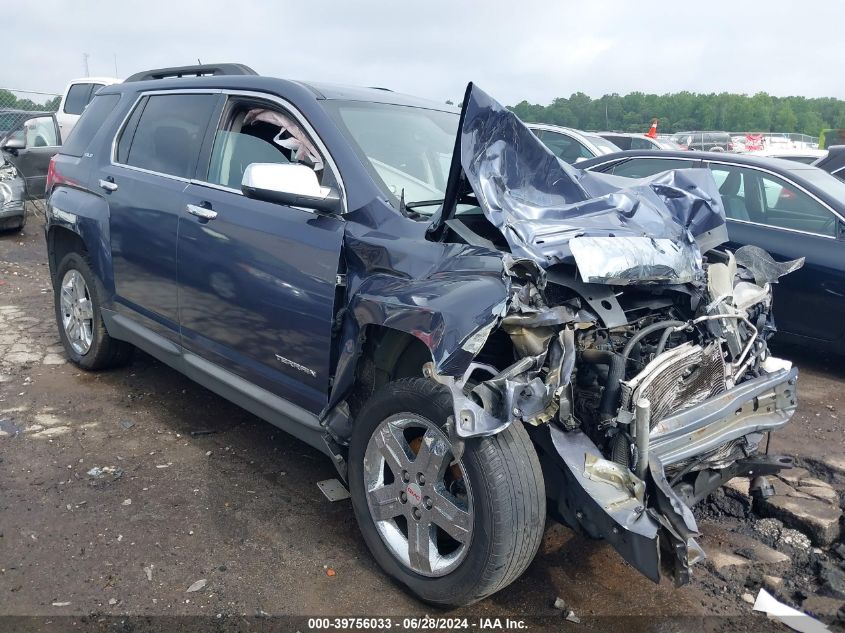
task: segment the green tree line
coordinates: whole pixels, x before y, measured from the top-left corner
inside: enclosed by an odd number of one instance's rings
[[[37,102],[27,98],[19,98],[11,91],[4,89],[0,89],[0,108],[7,108],[31,111],[56,111],[60,102],[60,96],[56,96],[51,98],[44,96],[44,101]]]
[[[624,95],[612,94],[595,99],[579,91],[567,98],[561,97],[544,106],[523,101],[510,108],[525,122],[548,123],[588,130],[647,131],[654,117],[660,120],[658,131],[664,133],[693,130],[719,130],[739,132],[796,132],[818,136],[823,128],[845,128],[845,101],[833,98],[775,97],[762,92],[752,96],[730,93],[708,94],[683,92],[659,95],[636,92]]]

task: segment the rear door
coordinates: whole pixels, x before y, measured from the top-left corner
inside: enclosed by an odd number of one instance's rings
[[[223,97],[218,93],[187,92],[143,94],[137,101],[116,137],[111,158],[94,178],[109,205],[111,245],[116,296],[115,309],[158,334],[178,344],[177,280],[176,255],[178,219],[186,205],[185,190],[196,167],[199,151],[213,114],[217,111]]]
[[[4,154],[7,160],[15,166],[25,180],[27,196],[31,198],[39,198],[45,196],[46,178],[50,160],[60,150],[61,138],[55,116],[51,114],[37,114],[22,119],[5,137],[4,143],[10,139],[23,141],[24,145],[23,149],[4,149]]]
[[[246,198],[240,191],[241,178],[248,164],[302,162],[314,168],[323,186],[337,186],[339,179],[318,139],[299,114],[274,102],[248,97],[231,96],[216,131],[207,139],[196,180],[189,184],[179,217],[178,246],[179,310],[182,347],[240,377],[311,412],[318,413],[327,403],[337,278],[344,225],[342,217]],[[312,151],[290,150],[305,139]],[[320,168],[313,160],[319,156]]]

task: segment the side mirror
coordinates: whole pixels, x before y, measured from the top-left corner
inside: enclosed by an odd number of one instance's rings
[[[10,137],[2,144],[2,149],[14,153],[18,150],[26,149],[26,144],[24,138],[14,137]]]
[[[341,209],[341,202],[338,192],[328,187],[321,187],[313,169],[301,164],[254,163],[247,166],[242,179],[241,190],[247,197],[274,203],[304,208],[329,213],[338,213]]]

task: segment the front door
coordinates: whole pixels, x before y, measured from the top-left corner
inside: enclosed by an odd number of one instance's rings
[[[41,198],[45,195],[46,181],[50,160],[60,150],[61,139],[55,117],[51,114],[36,114],[23,118],[5,137],[4,144],[10,140],[22,143],[23,147],[12,149],[4,149],[5,158],[15,166],[25,181],[27,198]]]
[[[720,188],[727,216],[730,239],[734,248],[747,244],[759,246],[770,253],[778,262],[806,257],[802,268],[783,277],[773,285],[775,322],[780,332],[825,341],[837,341],[845,335],[845,277],[841,270],[843,242],[837,238],[838,221],[829,209],[791,183],[776,175],[751,168],[712,163],[710,167]]]
[[[186,189],[186,206],[180,211],[178,241],[179,318],[183,348],[315,414],[327,403],[337,277],[344,226],[343,218],[246,198],[240,191],[241,176],[250,163],[301,162],[315,168],[324,185],[337,178],[292,114],[262,100],[232,98],[224,111],[219,130],[208,143],[208,170]]]

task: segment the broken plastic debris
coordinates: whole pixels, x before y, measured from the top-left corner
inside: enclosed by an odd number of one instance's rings
[[[152,581],[152,578],[153,566],[151,565],[143,568],[148,581]]]
[[[112,466],[101,467],[95,466],[88,471],[87,470],[87,474],[92,477],[99,478],[105,475],[114,475],[116,479],[121,476],[123,473],[122,469]]]
[[[129,429],[133,427],[135,423],[133,421],[124,419],[119,421],[120,426],[125,429]]]
[[[767,283],[777,283],[779,278],[802,267],[805,261],[804,257],[789,261],[777,262],[770,254],[760,247],[750,245],[746,245],[739,248],[735,254],[736,262],[753,273],[755,283],[761,286]]]
[[[200,590],[204,588],[207,583],[207,579],[200,579],[193,583],[185,592],[195,592]]]
[[[770,618],[777,619],[789,627],[801,633],[830,633],[829,628],[802,612],[780,602],[761,587],[752,610],[765,612]]]
[[[131,505],[132,501],[131,498],[128,498],[124,500],[121,505],[126,506],[127,506]]]
[[[566,610],[567,606],[564,600],[559,597],[557,597],[554,602],[553,606],[557,609],[562,610]]]
[[[64,601],[66,602],[54,602],[53,601],[52,606],[57,607],[63,607],[68,606],[72,603],[68,601]]]
[[[574,623],[580,623],[581,621],[579,617],[574,613],[575,612],[571,610],[566,614],[565,619],[568,621]]]
[[[329,567],[329,568],[326,569],[326,575],[330,577],[334,577],[336,574],[335,570],[334,569]]]

